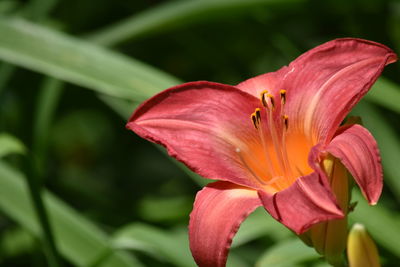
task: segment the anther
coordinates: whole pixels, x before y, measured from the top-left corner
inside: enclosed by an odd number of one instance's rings
[[[252,113],[251,116],[251,118],[253,125],[255,128],[256,129],[258,130],[258,121],[256,117],[256,113]]]
[[[286,102],[286,90],[282,90],[284,89],[280,90],[280,96],[282,104],[285,104]]]
[[[274,99],[273,95],[268,93],[267,96],[269,98],[271,105],[271,109],[274,109],[275,107]]]
[[[251,115],[251,119],[254,127],[255,127],[258,131],[259,127],[261,120],[261,112],[259,108],[256,108],[254,112]]]
[[[288,116],[286,115],[284,115],[282,116],[284,125],[286,130],[287,130],[289,125],[287,124],[289,123],[288,120]]]
[[[255,111],[255,113],[258,125],[261,121],[261,115],[260,108],[256,108]]]
[[[266,98],[266,95],[269,94],[267,90],[265,90],[261,92],[260,95],[261,104],[265,107],[269,106],[268,105]]]

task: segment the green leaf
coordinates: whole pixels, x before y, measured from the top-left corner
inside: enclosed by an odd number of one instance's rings
[[[164,231],[155,227],[139,223],[134,223],[124,227],[114,234],[114,247],[122,249],[129,249],[141,251],[159,259],[167,261],[177,266],[187,267],[190,266],[195,266],[195,264],[189,250],[189,246],[187,234],[187,230],[182,231],[178,231],[174,233]]]
[[[0,59],[69,82],[98,91],[105,94],[132,100],[142,100],[153,95],[162,89],[166,88],[181,82],[175,78],[145,64],[123,55],[53,30],[16,18],[0,18]]]
[[[382,204],[378,204],[374,206],[369,206],[366,201],[358,190],[353,190],[352,201],[358,201],[357,207],[356,205],[354,212],[350,213],[349,217],[352,222],[358,222],[364,224],[372,236],[374,240],[382,246],[396,255],[400,257],[400,216],[393,211],[386,209]]]
[[[268,236],[278,241],[292,235],[290,231],[281,224],[274,219],[266,212],[264,208],[261,207],[257,209],[243,222],[233,240],[232,247],[236,247],[246,243],[264,236]]]
[[[8,13],[16,9],[20,3],[14,0],[4,0],[0,1],[0,14],[7,13]]]
[[[400,113],[400,87],[396,84],[382,77],[377,80],[372,89],[365,97],[368,100],[372,102],[394,111]]]
[[[148,196],[143,198],[138,204],[138,208],[140,216],[144,219],[148,221],[156,222],[169,221],[173,221],[177,220],[181,218],[186,218],[192,209],[192,205],[193,197],[178,195],[180,196],[162,197]]]
[[[120,252],[114,253],[110,246],[109,240],[105,233],[64,203],[51,193],[44,191],[44,199],[49,215],[55,236],[58,249],[63,256],[72,263],[77,266],[89,266],[103,259],[98,266],[107,267],[142,266],[133,256]],[[23,175],[4,162],[0,162],[0,209],[11,218],[37,237],[41,237],[41,232],[34,211],[24,179]]]
[[[1,251],[0,255],[1,259],[5,259],[9,257],[14,257],[24,253],[27,253],[32,250],[35,246],[37,242],[36,241],[31,234],[24,229],[19,227],[8,229],[2,231],[2,236],[0,246]]]
[[[257,267],[269,266],[280,267],[291,267],[302,262],[319,258],[320,256],[316,253],[314,249],[307,246],[301,241],[298,239],[290,239],[285,241],[280,242],[268,249],[259,259],[256,264]]]
[[[26,150],[26,148],[22,142],[20,140],[13,136],[6,133],[0,133],[0,158],[9,154],[14,154],[12,153],[21,154],[25,154]]]
[[[128,39],[159,32],[166,32],[164,30],[181,27],[186,27],[193,23],[201,21],[210,21],[210,19],[219,19],[234,12],[235,16],[239,13],[247,12],[261,6],[267,6],[276,5],[281,6],[286,5],[293,8],[293,3],[302,2],[304,0],[212,0],[192,0],[188,1],[172,1],[161,4],[156,7],[149,9],[99,31],[89,36],[89,39],[97,43],[108,46],[117,44]]]

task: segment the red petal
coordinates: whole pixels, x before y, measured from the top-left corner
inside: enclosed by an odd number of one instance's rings
[[[283,114],[287,114],[289,118],[289,124],[292,132],[303,132],[307,135],[314,145],[320,142],[326,143],[332,138],[338,126],[353,106],[364,96],[383,70],[384,66],[397,60],[397,56],[392,50],[381,44],[365,40],[349,38],[344,38],[328,42],[306,52],[291,63],[274,73],[268,73],[248,80],[238,85],[240,89],[258,97],[261,91],[268,90],[277,97],[280,89],[285,89],[287,101],[284,108]]]
[[[288,66],[280,87],[287,89],[287,111],[289,118],[294,118],[300,114],[301,118],[295,121],[301,120],[305,131],[312,131],[308,134],[313,138],[314,144],[319,141],[329,142],[341,122],[354,105],[365,95],[381,73],[386,65],[397,60],[396,54],[385,46],[374,42],[358,39],[345,38],[331,41],[312,49],[298,58]]]
[[[229,249],[234,235],[235,235],[242,221],[256,208],[261,205],[256,191],[235,185],[228,182],[216,182],[210,184],[199,192],[196,197],[193,210],[190,216],[189,232],[190,246],[194,259],[199,266],[225,266]]]
[[[277,95],[278,91],[280,88],[277,87],[277,84],[282,77],[282,75],[287,67],[283,67],[282,69],[276,72],[273,72],[267,73],[254,77],[242,82],[236,86],[238,88],[258,98],[260,98],[261,91],[262,92],[266,90],[269,91],[272,95]]]
[[[246,186],[255,187],[259,185],[247,168],[243,164],[235,149],[239,148],[243,150],[252,150],[246,145],[259,143],[259,137],[251,122],[250,115],[259,104],[258,99],[231,86],[208,82],[193,82],[177,86],[162,92],[144,103],[137,109],[128,122],[127,127],[142,137],[166,147],[170,155],[181,161],[194,171],[207,178],[229,181]]]
[[[317,162],[317,158],[319,153],[318,147],[314,147],[310,153],[310,164],[315,170],[313,173],[299,178],[288,188],[274,194],[271,194],[263,190],[259,190],[259,195],[266,210],[277,220],[292,230],[297,234],[302,234],[315,224],[321,222],[334,219],[340,219],[344,217],[344,213],[340,208],[332,192],[325,174],[319,166]]]
[[[327,151],[336,157],[340,159],[345,166],[350,172],[362,190],[363,194],[370,204],[376,204],[380,196],[383,185],[383,178],[380,154],[375,140],[368,130],[359,125],[352,125],[350,126],[344,126],[340,128],[337,134],[327,148]]]
[[[297,234],[302,234],[315,224],[321,222],[334,219],[340,219],[345,216],[338,206],[331,192],[321,184],[321,178],[315,171],[314,173],[297,179],[295,183],[288,188],[272,195],[264,191],[259,191],[259,195],[266,210],[277,220],[292,230]]]

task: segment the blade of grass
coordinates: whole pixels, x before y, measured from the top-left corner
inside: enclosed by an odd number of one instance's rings
[[[10,228],[2,230],[2,234],[0,242],[1,251],[0,258],[0,262],[4,259],[10,257],[14,257],[23,254],[28,254],[34,247],[37,242],[31,234],[21,227],[13,227],[15,228]]]
[[[281,6],[286,5],[293,8],[293,3],[302,2],[304,0],[217,0],[193,0],[191,1],[172,1],[164,3],[133,16],[99,31],[89,35],[88,38],[94,42],[105,46],[109,46],[117,44],[126,40],[136,38],[140,36],[159,32],[174,28],[185,27],[193,23],[201,21],[210,21],[210,19],[219,19],[235,11],[236,16],[238,12],[243,13],[260,6],[277,5]]]
[[[271,266],[278,267],[286,267],[295,266],[295,265],[308,260],[317,259],[320,257],[313,248],[306,246],[303,242],[298,239],[291,239],[284,241],[280,242],[268,249],[259,259],[256,264],[257,267]]]
[[[17,154],[25,154],[26,152],[26,148],[22,142],[20,140],[13,136],[9,134],[5,133],[0,133],[0,158],[7,155],[16,153]]]
[[[52,78],[45,78],[45,81],[40,91],[38,101],[33,132],[33,146],[31,156],[27,159],[29,167],[27,174],[27,180],[34,206],[41,225],[45,247],[45,251],[47,255],[49,264],[51,266],[59,266],[58,253],[51,226],[48,217],[48,213],[42,198],[42,189],[44,169],[44,159],[46,148],[46,142],[48,139],[48,129],[62,89],[62,82]]]
[[[266,212],[264,208],[258,208],[243,222],[233,240],[232,248],[240,246],[253,240],[257,239],[261,237],[266,236],[272,237],[275,241],[281,240],[293,234],[281,224],[275,220]]]
[[[48,13],[54,8],[58,1],[59,0],[32,0],[27,4],[26,4],[22,10],[23,15],[28,18],[32,19],[36,21],[45,19]]]
[[[43,202],[41,185],[36,167],[36,163],[34,155],[25,158],[26,164],[26,180],[36,217],[37,217],[40,224],[41,225],[40,234],[43,238],[43,243],[44,251],[46,255],[47,261],[50,267],[56,267],[60,266],[58,253],[54,239],[54,237],[48,217],[48,213],[46,208]]]
[[[173,233],[161,230],[155,227],[138,223],[125,226],[115,233],[113,242],[115,247],[120,248],[138,250],[149,254],[154,257],[167,261],[177,266],[187,267],[188,266],[195,266],[194,262],[190,253],[186,230]]]
[[[400,113],[400,87],[396,84],[392,82],[387,79],[381,77],[380,80],[379,78],[373,87],[373,89],[364,97],[369,101],[380,105],[395,112]]]
[[[36,107],[33,130],[33,143],[32,152],[35,156],[37,160],[37,169],[39,173],[39,176],[42,180],[45,166],[45,162],[47,147],[49,128],[54,115],[55,110],[57,106],[59,99],[62,93],[63,86],[63,82],[59,80],[53,78],[45,77],[39,93],[37,102]]]
[[[48,216],[47,210],[42,197],[42,185],[41,181],[42,177],[39,172],[36,160],[37,158],[34,152],[31,157],[25,157],[26,165],[26,180],[37,218],[41,226],[41,233],[43,238],[44,250],[47,260],[48,266],[55,267],[61,266],[60,263],[58,250],[55,243],[54,236]],[[58,0],[31,0],[27,5],[28,7],[25,11],[25,15],[30,17],[34,20],[43,19],[46,14],[50,11],[57,1]],[[14,70],[14,66],[10,66],[6,64],[5,67],[6,72],[4,82],[5,84],[11,76]]]
[[[0,96],[3,90],[4,90],[5,86],[10,79],[16,67],[11,64],[4,62],[3,61],[0,65]]]
[[[162,89],[180,83],[177,79],[136,60],[82,40],[15,18],[1,18],[0,24],[0,59],[31,69],[62,80],[70,82],[110,95],[133,100],[141,100],[150,96]]]
[[[89,266],[98,261],[99,258],[104,254],[110,255],[96,266],[107,267],[115,267],[142,266],[133,256],[120,252],[112,252],[109,239],[104,232],[64,203],[51,193],[44,191],[44,201],[46,205],[59,249],[61,254],[72,263],[77,266]],[[37,237],[41,237],[40,232],[40,227],[35,217],[27,188],[23,181],[25,176],[5,163],[0,161],[0,207],[3,212]]]

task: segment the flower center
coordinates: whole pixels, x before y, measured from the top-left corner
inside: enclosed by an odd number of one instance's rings
[[[283,190],[292,184],[297,177],[305,175],[312,171],[307,162],[309,147],[304,134],[289,132],[289,118],[284,112],[284,108],[286,101],[286,90],[280,90],[279,96],[280,104],[275,101],[274,96],[267,91],[263,91],[260,95],[260,100],[263,108],[257,108],[251,115],[251,121],[258,134],[260,141],[257,145],[252,145],[249,147],[250,157],[239,149],[236,150],[243,165],[247,167],[250,172],[258,182],[265,186],[271,187],[277,191]]]

